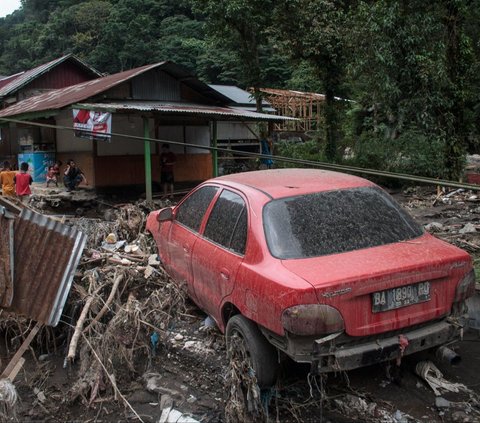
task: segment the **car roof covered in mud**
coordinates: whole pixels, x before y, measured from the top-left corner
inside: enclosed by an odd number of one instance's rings
[[[240,173],[222,176],[209,181],[211,182],[215,181],[230,185],[242,185],[254,188],[268,195],[272,198],[279,198],[316,192],[328,191],[342,189],[373,186],[376,185],[365,179],[347,174],[325,170],[313,169],[273,169]]]

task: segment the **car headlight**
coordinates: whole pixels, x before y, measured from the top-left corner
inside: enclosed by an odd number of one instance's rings
[[[464,300],[474,295],[475,291],[476,279],[474,270],[472,269],[458,284],[456,289],[455,302],[459,302]]]
[[[299,305],[288,308],[282,314],[282,322],[284,329],[293,334],[300,335],[322,335],[336,332],[344,330],[344,321],[338,310],[328,305],[318,304],[309,304],[307,305]]]

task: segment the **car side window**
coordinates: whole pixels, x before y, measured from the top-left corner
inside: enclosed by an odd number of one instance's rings
[[[228,190],[224,190],[219,197],[212,210],[205,229],[204,236],[216,243],[239,254],[244,254],[247,235],[247,213],[245,203],[241,196]]]
[[[177,208],[175,220],[187,227],[197,232],[199,231],[202,220],[211,202],[218,190],[218,187],[210,186],[205,186],[196,191],[192,194]]]

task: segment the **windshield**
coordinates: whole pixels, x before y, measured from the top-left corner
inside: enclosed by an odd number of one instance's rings
[[[413,220],[390,196],[380,189],[370,187],[353,189],[329,191],[274,200],[265,205],[263,212],[265,232],[268,246],[272,255],[281,259],[316,257],[331,254],[344,252],[382,245],[411,239],[419,236],[424,232]]]

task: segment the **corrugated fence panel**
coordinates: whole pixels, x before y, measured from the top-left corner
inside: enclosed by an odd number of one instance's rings
[[[36,321],[52,326],[57,325],[72,283],[74,272],[79,261],[86,241],[85,235],[73,228],[25,208],[16,220],[15,225],[14,247],[15,255],[14,259],[15,265],[14,292],[12,305],[6,310],[19,314],[24,315]]]

